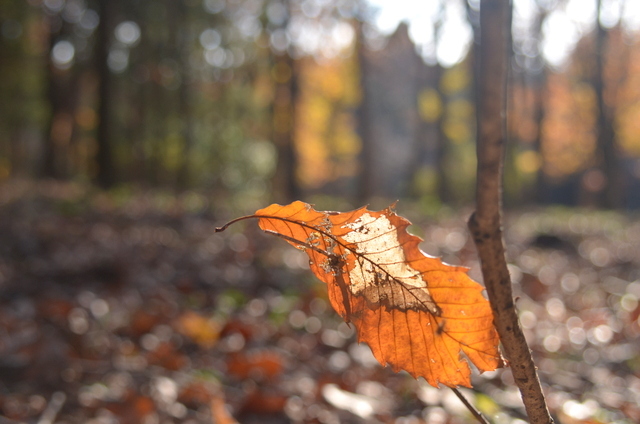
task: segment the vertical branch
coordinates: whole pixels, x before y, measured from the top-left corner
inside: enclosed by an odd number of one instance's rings
[[[478,250],[485,284],[494,316],[494,321],[502,343],[504,353],[510,365],[516,383],[520,390],[530,423],[553,423],[547,407],[530,351],[519,323],[514,304],[510,278],[506,262],[501,226],[502,173],[506,128],[506,91],[508,52],[510,45],[510,20],[511,6],[509,0],[481,0],[480,13],[480,39],[478,76],[477,121],[477,155],[478,159],[476,212],[470,217],[469,227]]]

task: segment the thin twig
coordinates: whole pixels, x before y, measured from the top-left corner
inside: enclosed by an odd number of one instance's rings
[[[554,422],[550,416],[530,350],[519,323],[513,299],[511,281],[506,262],[501,220],[502,210],[502,173],[506,131],[506,89],[511,5],[509,0],[480,0],[480,40],[478,76],[477,121],[477,153],[478,159],[476,212],[470,217],[468,225],[477,248],[487,293],[494,316],[494,322],[502,343],[504,353],[509,363],[516,383],[519,387],[528,418],[532,424],[549,424]]]
[[[474,405],[473,405],[460,393],[458,389],[452,387],[451,389],[455,394],[467,408],[476,419],[476,420],[482,424],[490,424],[490,422],[483,416],[481,412],[476,409]]]

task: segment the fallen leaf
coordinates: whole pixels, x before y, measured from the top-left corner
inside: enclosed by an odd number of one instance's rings
[[[309,256],[311,269],[315,275],[327,284],[330,302],[338,314],[357,328],[358,341],[367,343],[378,361],[384,365],[388,364],[396,371],[405,370],[415,377],[424,377],[431,385],[462,386],[471,387],[469,365],[463,354],[481,371],[493,370],[503,365],[498,346],[499,339],[493,324],[493,316],[488,302],[482,295],[483,287],[468,277],[466,268],[444,264],[437,258],[426,256],[419,248],[421,239],[405,231],[410,222],[394,213],[391,208],[376,212],[362,208],[344,213],[315,211],[309,204],[298,201],[285,206],[275,204],[257,211],[255,215],[239,218],[215,230],[221,231],[234,222],[249,218],[257,218],[261,229],[282,238]]]
[[[213,347],[218,340],[220,335],[220,324],[209,317],[203,316],[193,311],[186,311],[176,320],[175,325],[177,331],[186,336],[205,349],[209,349]]]
[[[156,365],[169,370],[176,371],[185,367],[189,363],[189,358],[180,352],[173,343],[167,342],[161,342],[156,348],[148,353],[147,360],[150,365]]]
[[[241,379],[252,378],[257,380],[272,379],[281,374],[284,368],[284,360],[281,354],[275,351],[263,350],[246,353],[242,352],[232,353],[227,361],[227,371],[231,374]]]
[[[226,405],[225,400],[222,396],[216,396],[211,399],[210,406],[212,419],[214,423],[219,424],[238,424],[238,421],[236,421],[228,410]]]
[[[118,417],[119,422],[126,424],[131,424],[143,422],[154,412],[156,411],[156,406],[154,402],[150,397],[142,395],[134,391],[128,391],[124,398],[117,401],[111,401],[104,404],[105,408]]]
[[[182,387],[178,395],[178,401],[196,410],[199,406],[209,404],[216,395],[216,393],[219,389],[215,386],[202,381],[195,381],[187,384]]]
[[[241,409],[243,413],[264,414],[273,414],[280,413],[284,410],[288,397],[280,393],[277,388],[252,388],[248,393]]]

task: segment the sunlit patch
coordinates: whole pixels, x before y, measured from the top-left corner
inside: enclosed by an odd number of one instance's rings
[[[568,416],[577,420],[586,420],[591,417],[597,412],[599,408],[599,404],[594,400],[590,399],[583,402],[585,403],[580,403],[574,400],[569,400],[564,403],[562,407],[562,411]]]
[[[140,339],[140,344],[145,350],[152,351],[156,349],[160,344],[160,340],[156,335],[151,333],[148,333],[143,335]]]
[[[302,310],[293,310],[289,315],[289,324],[294,328],[300,329],[303,328],[306,321],[307,316],[306,315]]]
[[[368,368],[379,366],[378,362],[371,351],[366,345],[357,343],[352,343],[349,347],[348,351],[352,358],[362,365]]]
[[[69,328],[73,333],[78,334],[83,334],[87,332],[89,328],[88,315],[84,309],[80,308],[75,308],[71,310],[68,316],[68,320]]]
[[[51,51],[51,59],[55,66],[60,69],[68,69],[72,66],[75,56],[75,47],[71,42],[64,40],[57,42],[54,46]]]
[[[427,409],[426,408],[423,415],[426,422],[432,424],[444,424],[449,421],[448,415],[444,409],[440,407],[431,407]]]
[[[103,317],[108,314],[110,309],[108,303],[103,299],[96,299],[91,302],[90,307],[91,312],[95,317],[99,319]]]
[[[569,339],[571,343],[581,347],[582,345],[583,347],[586,342],[586,332],[581,328],[577,328],[577,327],[569,330]]]
[[[322,387],[322,395],[326,401],[337,408],[346,410],[364,419],[368,419],[372,418],[379,408],[378,406],[379,400],[370,397],[349,392],[341,389],[336,384],[327,384]]]
[[[353,294],[364,294],[373,303],[377,303],[397,299],[397,304],[387,305],[404,310],[409,309],[422,309],[426,307],[432,313],[438,315],[438,310],[430,295],[427,285],[421,274],[406,263],[405,254],[399,241],[397,231],[385,216],[375,217],[365,213],[360,218],[344,226],[353,230],[343,236],[344,241],[356,244],[356,252],[365,256],[367,260],[356,260],[350,274],[351,285],[349,287]],[[372,286],[370,275],[380,275]]]
[[[318,317],[312,316],[306,319],[304,326],[305,330],[309,333],[314,334],[318,333],[322,328],[322,322]]]
[[[611,254],[606,248],[602,247],[596,247],[590,252],[589,257],[590,261],[596,266],[601,267],[605,267],[609,265],[611,261]]]
[[[557,335],[553,334],[546,336],[543,341],[543,347],[549,352],[553,353],[559,351],[562,345],[562,341]]]
[[[139,28],[138,24],[132,21],[124,21],[117,25],[115,29],[115,36],[118,41],[128,46],[132,46],[136,44],[139,40],[141,33],[140,26]]]
[[[561,286],[563,290],[568,293],[575,293],[579,289],[580,285],[580,280],[576,274],[572,273],[567,273],[562,276],[561,281]]]
[[[174,402],[177,398],[178,394],[178,385],[172,378],[161,376],[154,379],[152,386],[152,394],[156,397],[162,402],[169,404]]]
[[[347,369],[351,364],[351,358],[345,351],[338,350],[331,354],[328,361],[328,365],[330,369],[334,372],[341,372]]]
[[[613,331],[609,325],[603,324],[593,329],[593,337],[595,341],[602,344],[606,344],[610,342],[613,337]]]
[[[632,312],[636,310],[639,304],[638,299],[635,294],[630,293],[626,293],[621,297],[620,301],[620,305],[622,309],[628,312]]]
[[[537,318],[535,314],[533,312],[525,310],[521,312],[519,316],[520,322],[523,328],[528,329],[534,329],[537,323]]]
[[[555,297],[548,300],[545,305],[548,313],[551,317],[557,320],[562,320],[565,315],[565,307],[563,301],[560,299]]]
[[[583,359],[587,364],[592,365],[596,363],[600,358],[600,354],[597,349],[591,348],[587,348],[583,353]]]
[[[124,71],[128,67],[129,61],[129,53],[128,49],[124,48],[113,48],[109,53],[107,58],[107,62],[110,70],[116,73],[120,73]]]

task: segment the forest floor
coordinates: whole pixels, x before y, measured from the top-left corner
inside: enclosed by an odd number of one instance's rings
[[[94,192],[72,184],[22,183],[0,185],[0,422],[38,423],[346,423],[470,423],[475,421],[449,388],[435,388],[377,364],[366,345],[358,345],[352,328],[340,320],[327,303],[325,287],[309,272],[304,255],[281,240],[262,234],[253,223],[241,224],[220,234],[213,231],[221,222],[206,197],[192,193],[179,196],[147,192],[124,196]],[[640,217],[609,212],[542,209],[507,215],[505,232],[521,323],[529,340],[554,418],[561,423],[640,423]],[[473,388],[461,392],[495,424],[523,423],[526,418],[509,368],[480,375],[474,371]],[[449,262],[470,266],[472,278],[480,279],[475,251],[464,226],[468,211],[411,226],[425,240],[422,249]]]

